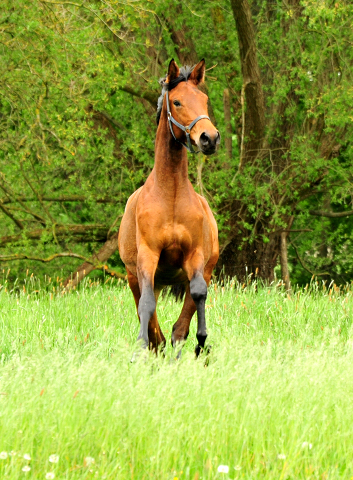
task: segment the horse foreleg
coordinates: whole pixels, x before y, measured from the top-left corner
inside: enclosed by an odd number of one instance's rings
[[[190,295],[196,307],[197,313],[197,333],[196,335],[198,343],[195,349],[197,357],[203,348],[204,350],[207,335],[205,312],[205,307],[207,295],[207,287],[210,281],[214,264],[213,260],[208,262],[205,268],[203,262],[203,253],[197,250],[192,257],[187,262],[184,267],[190,281]]]
[[[178,343],[185,341],[189,334],[189,328],[192,317],[197,310],[197,333],[196,335],[198,343],[195,349],[197,357],[204,347],[207,336],[205,313],[205,305],[207,294],[207,284],[201,273],[197,272],[190,282],[190,285],[187,289],[184,303],[182,311],[177,321],[173,326],[172,341],[173,347],[176,347]],[[180,349],[176,358],[180,358],[181,354],[181,350]]]
[[[166,342],[165,338],[161,329],[158,322],[157,316],[155,310],[148,325],[148,329],[149,347],[157,353],[160,345],[164,346]],[[138,312],[139,303],[141,296],[137,277],[131,273],[127,268],[128,279],[129,285],[134,297],[135,302],[137,311]],[[159,297],[160,289],[155,288],[154,291],[155,300],[157,303]],[[138,316],[140,321],[139,313]]]
[[[193,300],[196,306],[197,312],[197,331],[196,335],[198,342],[198,344],[195,349],[196,356],[198,356],[202,349],[204,348],[207,336],[206,322],[205,313],[205,307],[207,295],[207,284],[203,276],[200,272],[196,272],[190,282],[190,293]]]
[[[137,275],[139,288],[141,295],[138,304],[138,313],[140,321],[140,329],[137,341],[140,341],[143,348],[147,348],[150,344],[149,333],[149,326],[151,319],[152,321],[151,325],[153,329],[153,324],[158,324],[156,315],[155,316],[156,303],[156,299],[154,289],[154,277],[158,262],[160,256],[153,252],[146,246],[140,246],[137,258]],[[155,321],[151,318],[155,317]],[[159,326],[158,329],[160,331]]]

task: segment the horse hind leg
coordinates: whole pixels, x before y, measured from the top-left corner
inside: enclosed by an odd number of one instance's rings
[[[149,348],[157,354],[159,349],[163,351],[166,343],[166,340],[160,327],[158,320],[157,315],[155,310],[149,322],[148,327]],[[160,291],[159,289],[154,289],[154,295],[157,304]]]
[[[191,320],[196,310],[196,306],[191,296],[190,292],[190,288],[191,287],[187,286],[185,296],[183,307],[177,322],[173,325],[171,341],[173,347],[175,348],[181,343],[185,342],[188,337],[189,333],[189,329]],[[177,354],[177,358],[180,358],[181,354],[181,348]]]

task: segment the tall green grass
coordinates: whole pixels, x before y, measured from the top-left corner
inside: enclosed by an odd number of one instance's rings
[[[27,478],[90,479],[264,479],[350,479],[353,475],[353,290],[348,286],[340,290],[333,285],[323,286],[314,281],[308,286],[289,295],[278,284],[267,287],[251,283],[245,285],[229,282],[224,285],[211,284],[207,304],[208,341],[213,347],[210,357],[194,359],[196,325],[194,321],[180,361],[175,361],[175,354],[169,343],[172,327],[182,307],[169,296],[160,299],[157,309],[161,327],[168,340],[165,356],[143,355],[132,365],[130,359],[135,349],[139,326],[131,293],[123,282],[109,282],[105,285],[94,285],[87,281],[76,291],[65,295],[49,282],[40,286],[37,280],[29,278],[25,285],[15,286],[10,293],[4,278],[0,292],[1,363],[0,374],[0,478],[12,479]],[[220,465],[229,467],[228,473],[217,472]]]

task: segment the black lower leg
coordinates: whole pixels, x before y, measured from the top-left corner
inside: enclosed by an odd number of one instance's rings
[[[197,332],[196,336],[198,341],[198,344],[195,350],[197,357],[201,351],[204,347],[207,336],[206,322],[205,315],[205,306],[207,295],[207,285],[202,275],[197,275],[191,280],[190,285],[190,293],[195,303],[197,310],[197,319],[198,323]]]

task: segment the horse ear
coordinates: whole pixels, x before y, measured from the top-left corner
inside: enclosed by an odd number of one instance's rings
[[[180,73],[179,68],[173,58],[170,62],[168,69],[168,72],[167,83],[169,83],[173,80],[178,77]]]
[[[190,82],[191,81],[197,85],[203,82],[205,77],[205,61],[203,58],[194,68],[189,78]]]

